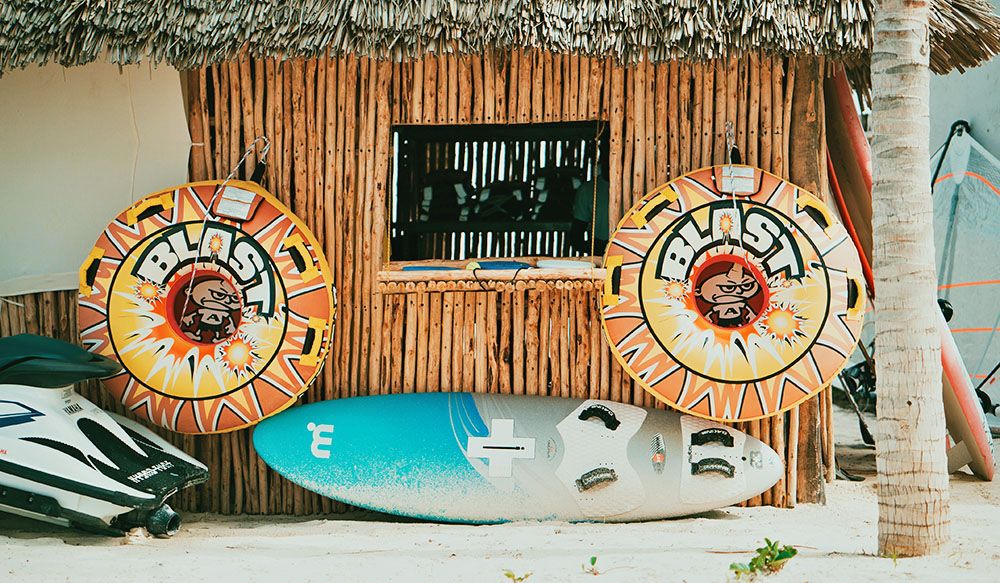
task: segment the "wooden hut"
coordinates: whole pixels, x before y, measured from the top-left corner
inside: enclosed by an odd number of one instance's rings
[[[420,205],[412,199],[393,201],[402,181],[415,183],[442,168],[478,174],[479,180],[522,179],[498,167],[542,168],[546,153],[562,142],[560,159],[575,160],[583,173],[597,162],[584,134],[597,128],[607,136],[608,219],[611,225],[647,190],[687,171],[725,161],[727,123],[743,159],[823,195],[826,191],[823,77],[843,66],[864,94],[874,7],[873,1],[753,3],[711,2],[648,2],[443,1],[368,3],[297,0],[282,3],[255,1],[219,5],[181,2],[7,3],[0,9],[0,71],[53,60],[68,67],[103,58],[115,63],[162,62],[182,69],[191,139],[190,179],[224,178],[254,136],[268,136],[272,145],[264,184],[309,224],[325,246],[338,289],[339,313],[331,358],[304,400],[415,391],[468,391],[606,398],[651,406],[655,400],[638,388],[614,361],[599,331],[598,296],[604,279],[601,270],[500,273],[488,278],[465,271],[445,275],[406,271],[391,252],[394,229]],[[249,430],[214,436],[174,436],[170,438],[210,466],[211,481],[182,494],[179,505],[193,511],[312,514],[340,509],[339,504],[299,489],[269,470],[254,453]],[[830,391],[801,408],[740,427],[773,446],[787,462],[787,477],[748,504],[786,505],[823,499],[823,481],[834,477]],[[935,1],[932,60],[935,71],[974,66],[1000,50],[1000,26],[985,0]],[[505,256],[568,254],[558,227],[548,236],[534,223],[518,232],[492,224],[483,227],[479,246],[441,234],[422,237],[401,253],[446,261],[482,253]],[[76,292],[51,291],[15,297],[0,313],[0,334],[31,332],[76,340]],[[118,407],[96,386],[86,386],[85,394],[107,408]]]

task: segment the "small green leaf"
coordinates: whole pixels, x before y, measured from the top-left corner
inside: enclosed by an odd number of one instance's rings
[[[769,574],[777,572],[783,568],[785,563],[797,554],[797,549],[789,545],[781,547],[779,542],[765,537],[765,545],[756,549],[755,554],[747,563],[731,563],[730,568],[739,579],[744,575],[752,578],[760,574]]]
[[[590,559],[590,563],[592,567],[593,566],[596,564],[597,558],[596,556],[592,556]]]

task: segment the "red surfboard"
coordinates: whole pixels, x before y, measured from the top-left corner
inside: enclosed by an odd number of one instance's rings
[[[955,445],[948,450],[948,472],[954,472],[967,465],[977,477],[987,481],[992,481],[994,474],[994,459],[993,444],[988,423],[953,336],[943,316],[939,312],[942,351],[944,402],[946,425]]]
[[[861,256],[865,278],[873,295],[875,290],[871,266],[871,161],[870,146],[864,134],[845,73],[841,68],[835,76],[827,80],[825,87],[825,97],[827,104],[828,166],[833,194],[844,223]],[[987,421],[951,332],[944,319],[939,312],[942,343],[943,392],[947,430],[956,444],[948,450],[949,471],[953,472],[966,465],[981,479],[991,481],[994,475],[993,443]]]

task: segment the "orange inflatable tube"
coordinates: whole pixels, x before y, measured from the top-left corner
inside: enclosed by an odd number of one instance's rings
[[[91,351],[119,360],[124,371],[103,381],[106,388],[130,411],[166,428],[183,433],[219,433],[248,426],[291,405],[320,372],[329,347],[335,307],[331,274],[320,245],[306,226],[266,190],[252,182],[232,181],[225,183],[211,181],[183,185],[146,196],[118,215],[105,229],[80,269],[79,320],[82,344]]]
[[[606,250],[602,319],[613,354],[638,384],[664,402],[687,413],[722,421],[756,420],[786,410],[819,392],[841,370],[855,345],[862,326],[865,286],[858,255],[845,229],[815,196],[759,168],[731,165],[700,169],[660,186],[637,203],[620,222]]]

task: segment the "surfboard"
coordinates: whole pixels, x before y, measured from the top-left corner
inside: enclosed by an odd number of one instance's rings
[[[833,194],[844,223],[861,255],[863,269],[871,291],[875,293],[871,263],[871,191],[872,187],[870,146],[864,135],[846,76],[842,69],[826,82],[828,162]],[[977,477],[989,481],[993,479],[994,471],[993,447],[989,426],[952,333],[939,311],[942,347],[943,395],[947,430],[955,445],[948,450],[949,473],[968,465]]]
[[[940,318],[939,326],[942,346],[943,382],[944,389],[943,394],[946,424],[950,436],[956,444],[948,450],[948,471],[952,473],[967,465],[978,478],[991,482],[994,476],[994,459],[993,444],[988,423],[958,349],[957,345],[944,317],[939,314]]]
[[[694,514],[738,503],[769,489],[785,471],[778,455],[764,443],[730,427],[672,411],[646,409],[610,401],[463,393],[417,393],[340,399],[293,408],[259,424],[254,430],[253,443],[261,458],[284,477],[312,491],[359,507],[399,515],[448,522],[481,524],[521,520],[634,521]]]

